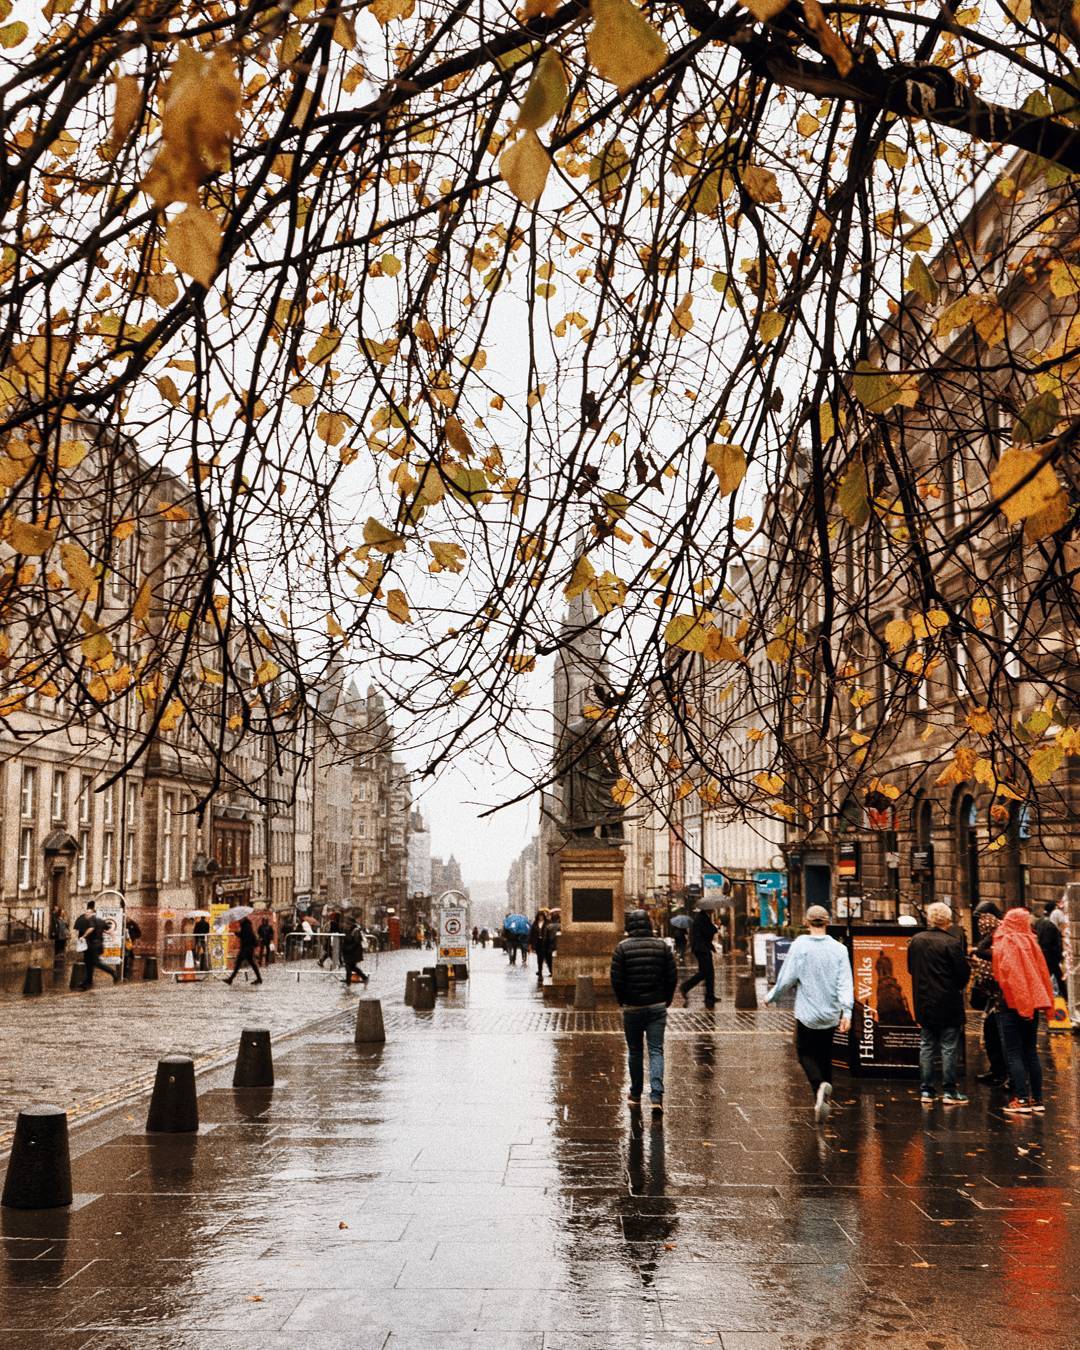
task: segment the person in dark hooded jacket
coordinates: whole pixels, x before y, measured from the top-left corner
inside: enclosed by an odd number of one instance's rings
[[[674,953],[664,940],[654,935],[648,916],[643,910],[635,910],[626,916],[626,936],[616,947],[611,964],[611,984],[616,998],[623,1010],[624,1033],[627,1041],[630,1082],[628,1101],[632,1107],[640,1105],[644,1083],[644,1042],[648,1045],[650,1073],[650,1096],[653,1112],[663,1111],[664,1063],[663,1051],[667,1009],[675,994],[678,976]]]

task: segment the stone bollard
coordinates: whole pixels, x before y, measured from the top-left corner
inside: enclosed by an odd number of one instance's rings
[[[444,964],[440,964],[435,967],[435,988],[438,993],[446,993],[449,989],[449,967]]]
[[[19,1111],[2,1196],[2,1206],[19,1209],[43,1209],[70,1206],[73,1200],[66,1112],[57,1106],[41,1105]]]
[[[432,1011],[435,1006],[435,989],[434,982],[430,976],[420,975],[415,981],[414,999],[413,1006],[415,1011]]]
[[[244,1029],[241,1034],[234,1071],[233,1088],[265,1088],[274,1086],[274,1075],[270,1031],[266,1029]]]
[[[43,981],[42,968],[38,966],[28,966],[24,975],[23,996],[41,995],[43,991]]]
[[[382,1043],[386,1040],[381,1004],[381,1000],[361,998],[358,1004],[354,1038],[356,1044]]]
[[[158,1062],[156,1077],[146,1125],[147,1132],[189,1133],[198,1131],[198,1110],[193,1060],[189,1057],[176,1055],[166,1057]]]
[[[422,972],[423,976],[430,978],[434,985],[436,982],[436,973],[437,967],[433,966],[428,966],[423,968]]]
[[[468,980],[469,976],[468,963],[454,963],[453,970],[455,980],[463,982]]]
[[[596,1001],[593,977],[588,975],[577,975],[575,985],[574,1006],[575,1010],[594,1010],[596,1006]]]
[[[751,973],[745,973],[736,975],[735,1010],[756,1010],[758,1005],[755,976]]]
[[[86,977],[85,964],[81,961],[77,961],[72,964],[69,982],[69,989],[74,990],[80,988],[85,982]]]
[[[421,972],[414,970],[410,970],[407,974],[406,979],[404,999],[406,1006],[413,1006],[415,997],[415,983]]]
[[[144,981],[157,981],[159,977],[158,964],[158,960],[156,956],[152,955],[146,955],[143,959],[143,975],[142,977]]]

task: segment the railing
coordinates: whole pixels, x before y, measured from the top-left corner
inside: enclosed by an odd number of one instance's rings
[[[0,914],[0,945],[10,945],[27,944],[47,940],[47,935],[43,920],[37,920],[33,917],[7,907]]]

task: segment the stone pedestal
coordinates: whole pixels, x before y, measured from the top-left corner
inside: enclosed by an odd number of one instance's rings
[[[620,847],[588,843],[568,843],[557,856],[561,920],[551,982],[544,989],[545,998],[557,1002],[573,1001],[578,976],[591,976],[598,1004],[614,1005],[610,984],[610,961],[614,948],[624,935],[624,857]]]

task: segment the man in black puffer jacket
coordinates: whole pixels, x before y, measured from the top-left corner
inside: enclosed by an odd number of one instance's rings
[[[678,976],[674,953],[664,940],[653,935],[648,915],[641,909],[627,914],[625,923],[627,935],[616,947],[611,964],[611,984],[616,998],[623,1010],[624,1031],[628,1047],[630,1086],[628,1101],[631,1107],[640,1106],[644,1076],[644,1041],[648,1044],[650,1071],[650,1097],[654,1114],[663,1111],[663,1050],[667,1010],[675,994]]]

